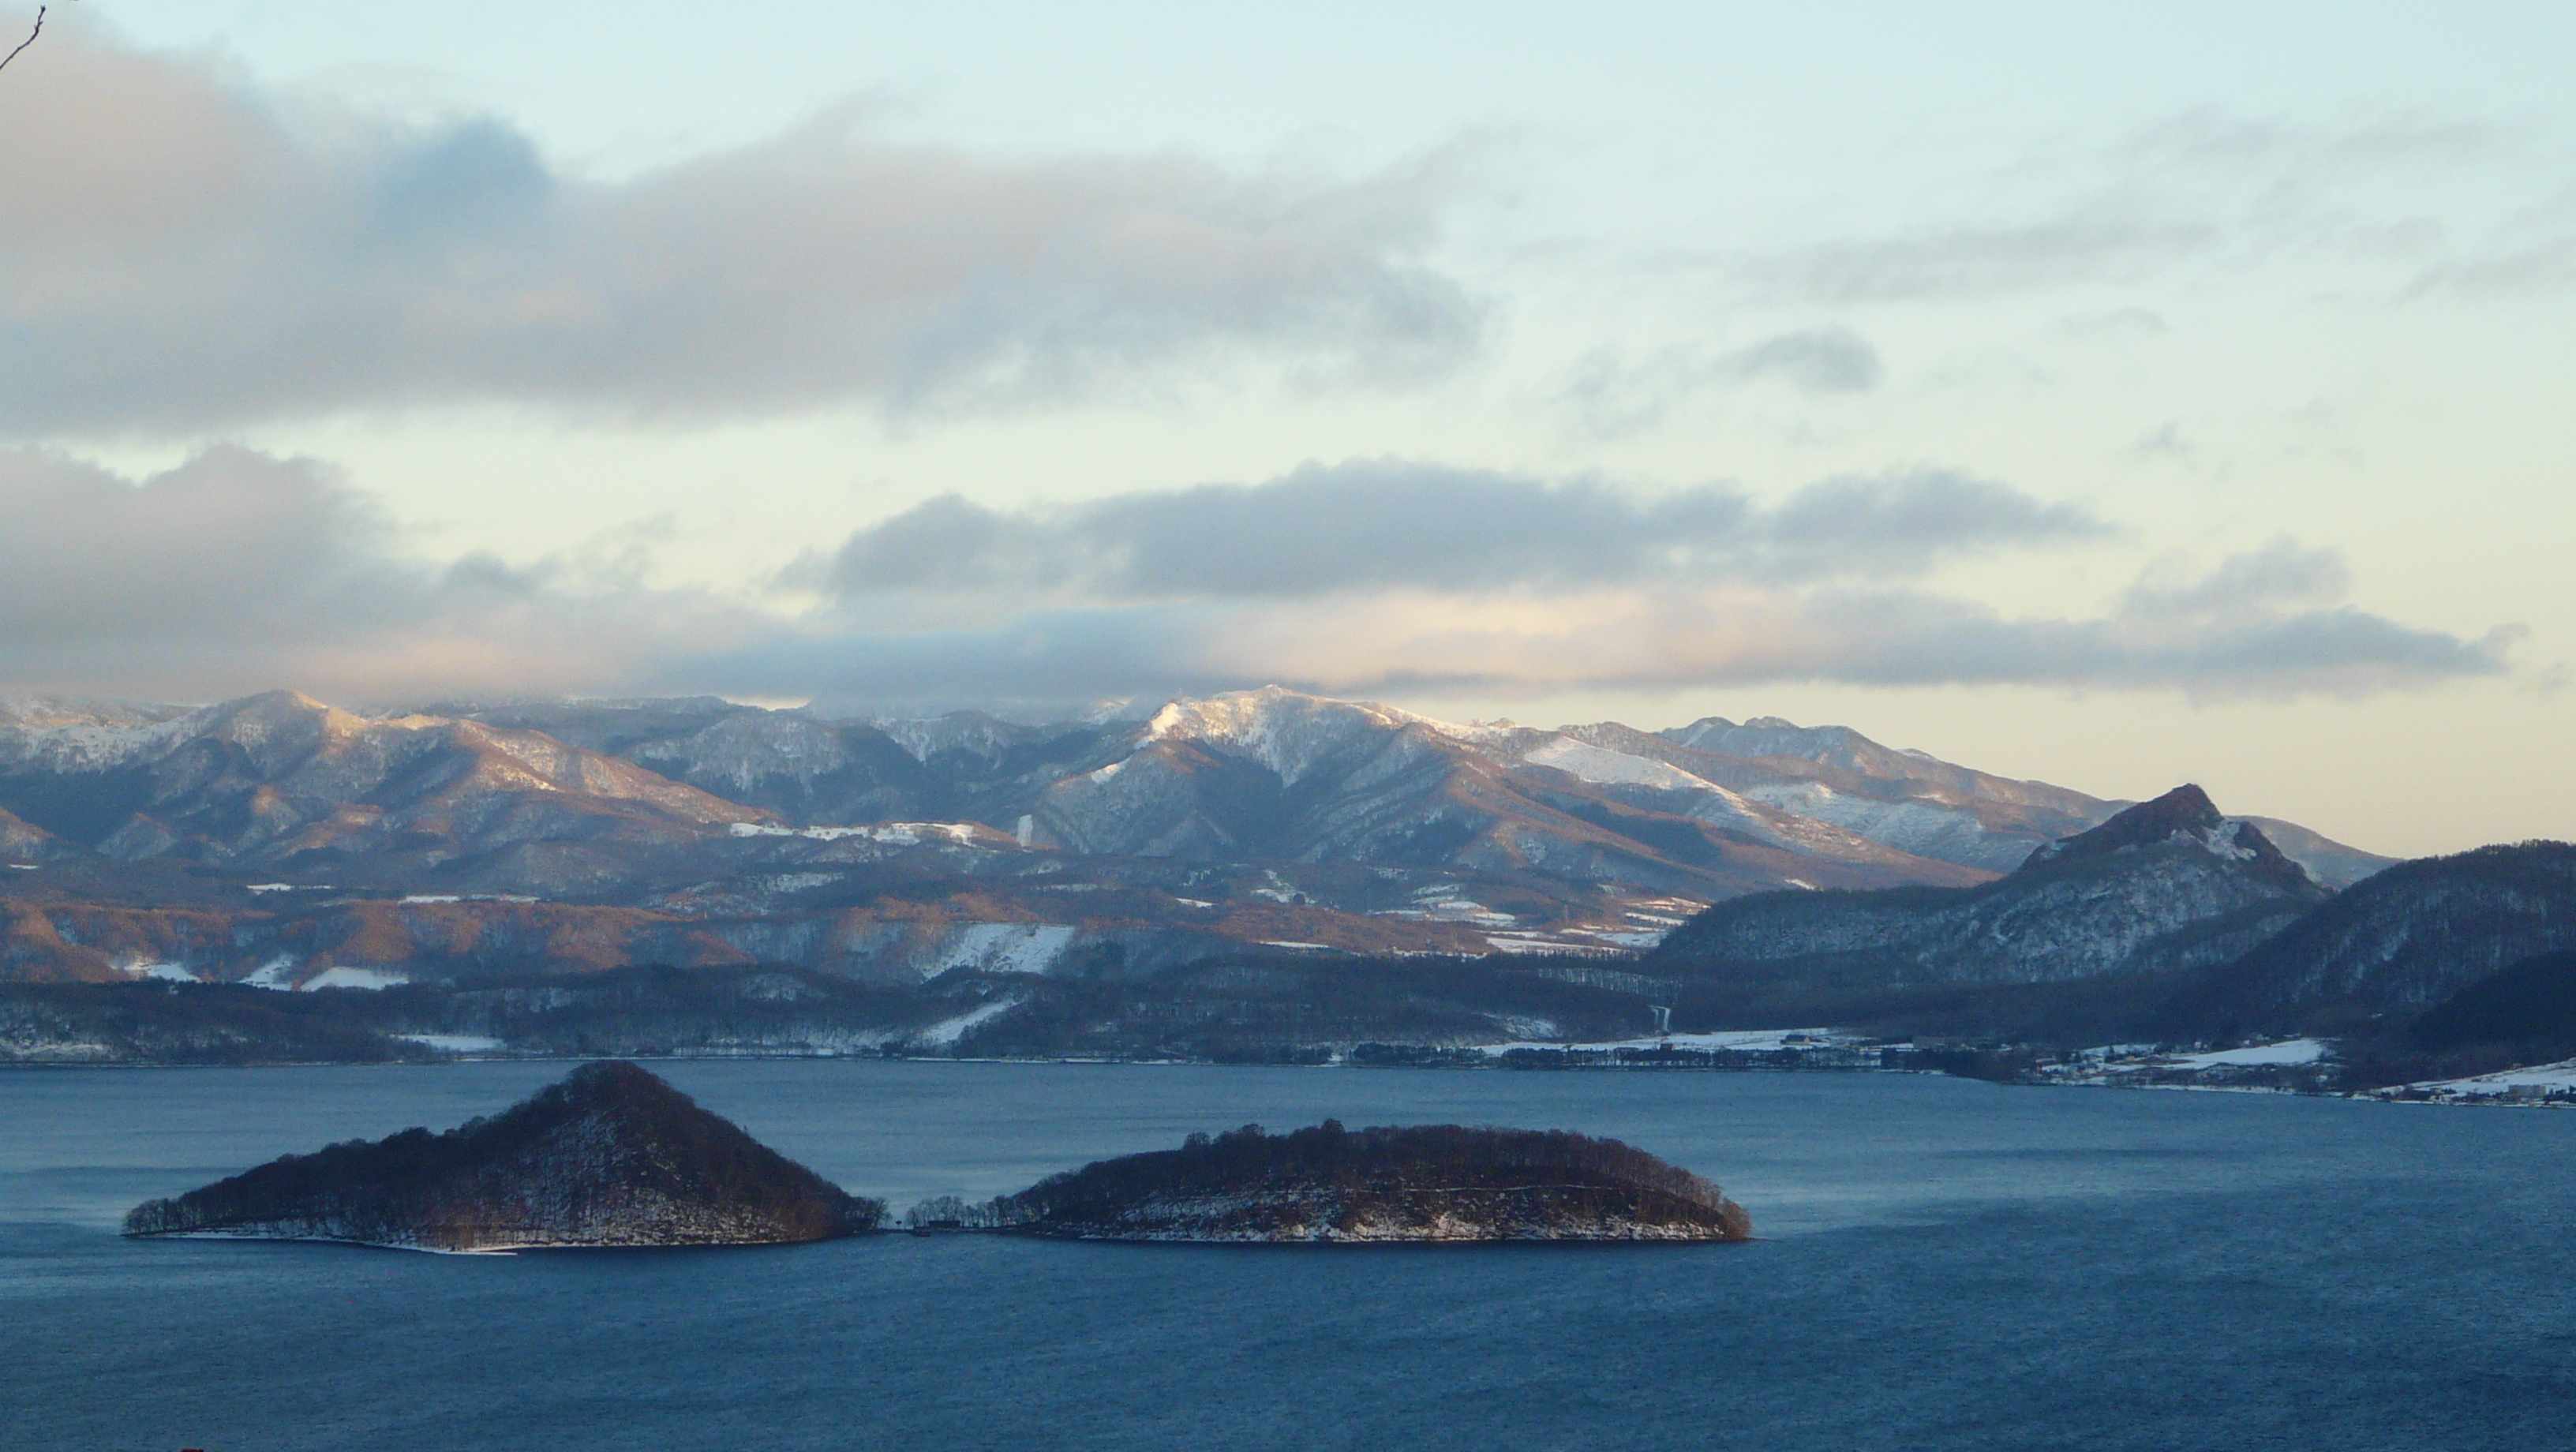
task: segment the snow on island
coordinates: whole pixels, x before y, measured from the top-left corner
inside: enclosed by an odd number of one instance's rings
[[[1251,1243],[1511,1241],[1572,1242],[1733,1241],[1751,1238],[1750,1216],[1712,1183],[1620,1142],[1569,1133],[1438,1125],[1349,1130],[1331,1122],[1275,1137],[1252,1125],[1217,1136],[1194,1135],[1181,1149],[1124,1156],[1055,1176],[993,1205],[994,1220],[1026,1233],[1071,1239]]]
[[[491,1252],[526,1248],[770,1244],[829,1239],[874,1230],[884,1216],[881,1202],[856,1197],[781,1156],[633,1063],[590,1063],[503,1113],[439,1134],[415,1127],[380,1141],[340,1143],[308,1155],[286,1157],[185,1194],[138,1205],[125,1220],[126,1235],[313,1240],[452,1252]]]

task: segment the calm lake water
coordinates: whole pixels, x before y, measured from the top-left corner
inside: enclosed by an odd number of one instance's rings
[[[118,1239],[122,1211],[289,1151],[502,1109],[567,1066],[0,1072],[0,1423],[10,1447],[84,1449],[1111,1447],[1603,1447],[2528,1449],[2565,1445],[2576,1406],[2576,1114],[2434,1109],[2222,1094],[2016,1089],[1916,1076],[1490,1073],[828,1062],[671,1063],[655,1069],[787,1154],[897,1207],[940,1191],[983,1197],[1099,1156],[1170,1145],[1195,1128],[1449,1121],[1571,1128],[1623,1138],[1717,1179],[1756,1216],[1759,1244],[1671,1248],[1377,1247],[1347,1249],[1084,1246],[979,1237],[884,1237],[801,1248],[455,1258],[321,1246]]]

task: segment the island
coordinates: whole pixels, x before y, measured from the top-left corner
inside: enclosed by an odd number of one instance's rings
[[[1751,1238],[1750,1215],[1709,1181],[1623,1143],[1574,1133],[1438,1125],[1352,1129],[1330,1122],[1278,1136],[1251,1125],[1215,1136],[1192,1135],[1181,1149],[1128,1155],[1057,1175],[992,1204],[996,1228],[1071,1239],[1245,1243],[1538,1242],[1736,1242]]]
[[[508,1111],[438,1134],[416,1127],[378,1141],[346,1141],[307,1155],[291,1155],[171,1199],[150,1200],[128,1213],[125,1234],[327,1241],[444,1252],[488,1252],[539,1248],[720,1246],[809,1242],[873,1231],[884,1217],[882,1202],[850,1195],[630,1062],[588,1063]]]

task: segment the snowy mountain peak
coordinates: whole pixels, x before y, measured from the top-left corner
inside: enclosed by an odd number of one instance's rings
[[[1164,740],[1185,740],[1253,759],[1278,776],[1284,785],[1293,785],[1323,757],[1347,749],[1369,737],[1402,729],[1413,721],[1407,714],[1369,703],[1349,702],[1314,696],[1273,685],[1258,689],[1170,701],[1145,723],[1138,739],[1139,748]]]
[[[2025,863],[2023,870],[2103,858],[2117,853],[2164,845],[2188,846],[2245,866],[2248,872],[2286,890],[2313,891],[2316,885],[2305,869],[2289,859],[2253,823],[2228,819],[2199,785],[2186,783],[2150,801],[2127,808],[2093,829],[2038,848]]]
[[[978,711],[962,710],[931,718],[872,717],[867,724],[884,733],[916,761],[925,762],[941,752],[962,752],[989,762],[1000,760],[1011,747],[1037,734],[1037,729],[1021,725]]]
[[[254,750],[280,742],[303,744],[343,740],[363,732],[370,723],[364,717],[339,709],[296,690],[276,690],[213,705],[196,714],[192,735],[211,737]]]

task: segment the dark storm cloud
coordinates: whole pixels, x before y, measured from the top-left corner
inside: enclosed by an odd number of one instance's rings
[[[884,139],[843,113],[767,141],[606,184],[556,171],[514,128],[487,118],[430,130],[313,119],[206,65],[108,47],[74,34],[0,94],[0,123],[15,140],[0,152],[0,428],[26,435],[171,434],[355,408],[486,401],[549,405],[625,418],[694,420],[860,404],[896,415],[1018,408],[1154,389],[1175,369],[1278,366],[1305,378],[1399,382],[1441,372],[1477,346],[1485,308],[1423,259],[1451,191],[1446,158],[1359,180],[1243,174],[1175,155],[1002,159]]]
[[[1257,485],[1223,484],[1119,495],[1049,510],[998,511],[949,495],[857,532],[832,555],[806,560],[793,578],[845,597],[922,588],[977,589],[1012,583],[1109,599],[1294,597],[1373,589],[1461,592],[1579,587],[1681,580],[1820,578],[1843,574],[1918,573],[1959,555],[2103,539],[2114,530],[2082,505],[2045,502],[1999,484],[1939,470],[1820,481],[1767,508],[1731,487],[1707,485],[1650,495],[1587,480],[1561,481],[1380,458],[1306,467]]]

